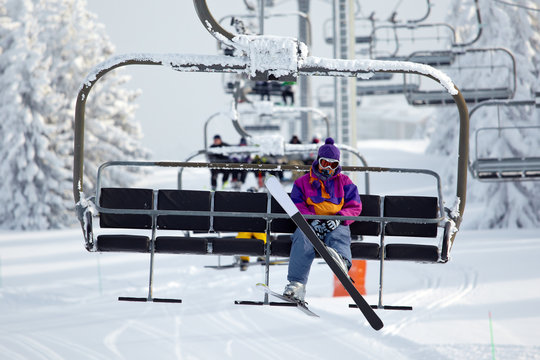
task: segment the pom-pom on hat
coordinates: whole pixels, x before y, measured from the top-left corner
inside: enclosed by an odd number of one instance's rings
[[[325,144],[320,147],[318,151],[318,157],[322,157],[336,160],[340,160],[340,151],[334,144],[334,140],[330,137],[325,140]]]

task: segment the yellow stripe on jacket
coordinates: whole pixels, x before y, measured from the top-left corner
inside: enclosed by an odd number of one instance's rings
[[[308,197],[306,200],[306,204],[312,206],[314,210],[317,215],[334,215],[339,212],[342,208],[344,204],[344,197],[338,205],[328,201],[325,201],[318,203],[313,202],[311,198]],[[324,184],[320,179],[312,178],[311,177],[310,182],[311,183],[314,181],[319,181],[320,185],[321,193],[322,198],[330,199],[330,195],[326,191]]]

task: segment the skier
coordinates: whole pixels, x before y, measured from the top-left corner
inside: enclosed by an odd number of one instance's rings
[[[291,100],[291,104],[289,105],[294,105],[294,91],[293,86],[297,83],[288,81],[289,82],[284,82],[281,86],[281,94],[283,101],[284,105],[287,105],[287,99],[290,98]]]
[[[356,186],[349,177],[341,173],[340,158],[340,150],[335,146],[333,138],[327,138],[324,145],[319,148],[317,158],[312,164],[310,172],[297,179],[294,183],[290,197],[302,215],[330,215],[357,216],[361,213],[362,207],[361,200]],[[287,278],[289,282],[284,289],[283,295],[299,301],[304,301],[306,285],[311,265],[315,256],[315,251],[311,243],[300,229],[296,229],[291,238],[292,242]],[[317,235],[326,245],[331,255],[347,274],[352,264],[350,244],[351,238],[349,226],[353,221],[349,220],[321,220],[315,219],[310,223]]]
[[[230,171],[222,169],[211,169],[211,185],[212,191],[216,191],[218,175],[221,173],[222,175],[222,183],[224,188],[228,180]],[[210,153],[208,156],[209,161],[215,163],[225,163],[230,161],[229,157],[222,154]],[[230,145],[224,142],[223,142],[220,135],[216,134],[213,139],[213,143],[209,148],[217,148],[226,146]]]

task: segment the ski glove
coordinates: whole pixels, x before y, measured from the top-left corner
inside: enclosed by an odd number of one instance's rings
[[[312,220],[311,225],[318,237],[322,240],[324,239],[325,235],[336,229],[339,226],[340,222],[339,220]]]
[[[328,232],[330,232],[334,230],[339,226],[340,222],[340,220],[326,220],[325,224],[324,222],[326,228],[328,229]]]
[[[328,230],[325,225],[325,222],[317,219],[316,219],[311,222],[311,226],[318,237],[322,240],[323,240]]]

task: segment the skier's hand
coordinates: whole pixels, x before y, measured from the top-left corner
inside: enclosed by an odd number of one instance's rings
[[[329,231],[328,230],[324,221],[321,221],[317,219],[316,219],[311,222],[311,226],[317,235],[321,240],[324,239],[325,234]]]
[[[334,230],[339,226],[340,222],[340,220],[326,220],[324,224],[325,226],[328,230],[328,232],[330,232]]]

